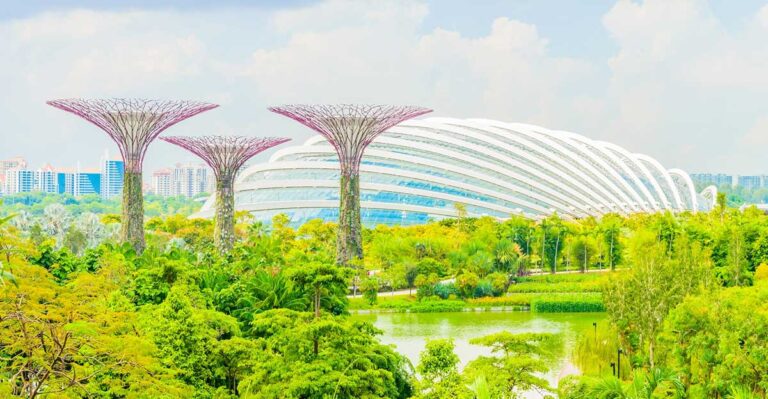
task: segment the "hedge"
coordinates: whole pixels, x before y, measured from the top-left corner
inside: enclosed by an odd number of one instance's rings
[[[606,311],[600,294],[583,294],[581,295],[569,295],[543,296],[534,298],[531,303],[531,310],[535,312],[548,313],[579,312],[601,312]]]

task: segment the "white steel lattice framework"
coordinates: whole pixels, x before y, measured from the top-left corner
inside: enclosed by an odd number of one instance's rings
[[[688,174],[678,169],[667,169],[647,155],[631,153],[621,147],[568,132],[551,130],[536,126],[479,119],[428,118],[403,122],[389,129],[370,144],[360,165],[361,210],[363,224],[410,224],[456,216],[455,203],[464,204],[470,216],[492,216],[502,219],[514,214],[539,219],[555,212],[566,219],[617,213],[625,215],[640,212],[677,212],[710,210],[715,199],[711,187],[698,194]],[[267,163],[255,165],[243,171],[235,184],[236,209],[252,211],[256,217],[268,221],[275,213],[288,213],[297,224],[316,217],[334,221],[338,216],[339,167],[334,150],[323,137],[314,136],[300,146],[287,147],[275,153]],[[212,211],[212,203],[207,203],[197,216],[209,217]]]

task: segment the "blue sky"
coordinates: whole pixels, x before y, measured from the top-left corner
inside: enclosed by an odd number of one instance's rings
[[[413,103],[433,107],[437,116],[486,117],[572,131],[656,157],[667,167],[680,167],[691,172],[768,173],[763,153],[768,141],[768,109],[763,105],[768,86],[768,8],[765,1],[687,0],[564,0],[310,1],[203,1],[34,0],[10,2],[0,9],[0,58],[0,76],[7,84],[0,101],[1,138],[0,158],[23,155],[36,167],[46,161],[61,167],[93,163],[106,148],[113,152],[115,147],[92,126],[44,105],[44,100],[57,97],[131,96],[198,99],[222,103],[221,108],[178,125],[169,134],[236,134],[287,135],[301,141],[311,133],[266,111],[265,106],[286,101],[317,102],[347,101]],[[190,161],[195,158],[159,142],[151,148],[147,158],[147,172],[173,161]]]

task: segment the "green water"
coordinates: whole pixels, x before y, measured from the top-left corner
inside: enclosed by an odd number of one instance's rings
[[[563,349],[560,355],[550,366],[551,371],[545,376],[553,386],[557,386],[558,380],[566,375],[579,372],[570,361],[574,343],[579,334],[593,334],[593,322],[602,323],[605,317],[603,313],[537,313],[522,311],[504,312],[419,313],[390,313],[358,314],[351,317],[371,322],[384,332],[380,339],[383,343],[394,345],[397,351],[409,358],[415,367],[419,361],[419,353],[423,350],[427,339],[444,338],[452,338],[456,346],[456,352],[460,359],[462,367],[480,355],[491,355],[487,348],[469,344],[470,339],[487,335],[504,330],[514,333],[534,332],[563,334]],[[541,398],[541,394],[532,392],[525,396],[531,398]]]

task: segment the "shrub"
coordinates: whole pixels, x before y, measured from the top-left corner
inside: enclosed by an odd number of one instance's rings
[[[425,301],[413,304],[410,308],[410,312],[419,313],[455,312],[461,312],[467,304],[463,301],[435,300],[431,300],[429,301]]]
[[[551,274],[535,275],[519,277],[515,279],[518,283],[530,282],[551,283],[578,282],[584,282],[604,279],[611,274],[607,272],[592,272],[588,273],[569,273]]]
[[[363,281],[362,286],[363,296],[370,305],[374,305],[377,303],[377,299],[379,286],[379,282],[374,278],[370,278]]]
[[[600,295],[586,294],[588,295],[573,295],[551,296],[534,298],[531,303],[531,310],[535,312],[549,313],[572,312],[604,312],[605,308]]]
[[[434,291],[435,287],[434,285],[426,284],[428,285],[423,285],[418,288],[416,294],[417,299],[420,301],[425,298],[432,297],[430,296],[436,295]]]
[[[509,279],[507,273],[495,272],[487,276],[488,282],[489,280],[491,284],[493,289],[493,295],[496,296],[502,295],[506,290],[509,283]]]
[[[764,263],[761,263],[756,269],[754,277],[755,282],[756,281],[768,281],[768,264]]]
[[[479,282],[479,277],[475,274],[471,272],[464,272],[456,277],[456,286],[463,297],[468,298],[472,297],[475,289]]]
[[[548,283],[530,282],[514,284],[510,285],[507,292],[512,293],[558,293],[581,292],[601,292],[601,282],[597,281],[588,281],[590,282],[576,283],[569,282],[557,283]]]
[[[530,305],[533,296],[526,294],[516,294],[502,297],[487,297],[471,299],[467,301],[469,305],[477,307],[490,307],[505,306],[526,307]]]
[[[476,287],[473,293],[473,297],[477,298],[493,296],[494,292],[493,287],[490,281],[484,279],[480,281]]]
[[[427,275],[434,274],[438,276],[444,276],[448,273],[445,265],[432,258],[424,258],[418,262],[416,268],[418,274]]]
[[[455,299],[459,292],[454,283],[450,282],[451,283],[443,283],[437,284],[434,288],[434,294],[443,299],[449,299],[452,295]]]

